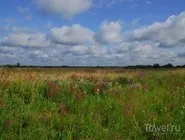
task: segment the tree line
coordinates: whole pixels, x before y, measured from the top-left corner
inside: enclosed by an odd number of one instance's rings
[[[9,68],[122,68],[135,69],[140,68],[145,69],[156,68],[154,69],[161,68],[185,68],[185,65],[180,65],[174,66],[174,65],[170,63],[163,65],[156,64],[150,65],[139,65],[123,66],[69,66],[65,65],[59,66],[42,66],[26,65],[22,65],[19,63],[18,63],[14,65],[6,64],[8,65],[1,65],[0,67]]]

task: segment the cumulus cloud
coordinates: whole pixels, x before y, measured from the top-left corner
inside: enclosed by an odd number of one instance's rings
[[[28,57],[33,58],[40,59],[41,58],[45,58],[45,59],[49,58],[48,54],[44,53],[45,52],[38,50],[34,50],[36,51],[31,52]]]
[[[108,49],[104,46],[96,44],[95,44],[90,47],[90,51],[92,56],[100,57],[107,56],[108,53]]]
[[[50,43],[47,38],[45,34],[39,33],[29,33],[19,32],[21,33],[17,32],[19,33],[13,33],[9,35],[8,36],[3,38],[0,40],[0,44],[5,46],[20,47],[46,47],[50,45]]]
[[[0,63],[9,61],[12,62],[12,58],[18,62],[26,64],[36,64],[49,65],[47,64],[62,65],[66,64],[69,65],[124,65],[147,64],[152,64],[156,63],[163,64],[169,63],[180,64],[184,64],[184,52],[181,47],[185,45],[185,13],[182,13],[176,16],[172,16],[163,22],[157,23],[144,27],[130,30],[126,32],[122,32],[122,21],[105,21],[101,23],[100,28],[98,32],[94,32],[87,28],[79,24],[75,24],[71,26],[63,26],[59,28],[55,27],[50,29],[48,35],[37,31],[30,31],[26,28],[12,27],[8,28],[11,33],[7,36],[0,39],[0,55],[2,58]],[[44,47],[48,48],[42,49]]]
[[[122,23],[121,21],[115,21],[107,22],[109,21],[104,21],[101,23],[100,30],[100,31],[96,33],[94,38],[95,38],[96,41],[101,43],[104,44],[110,44],[119,43],[122,39],[121,35]]]
[[[94,34],[90,29],[82,27],[80,24],[76,24],[70,27],[68,26],[64,26],[60,28],[52,28],[51,31],[51,35],[50,33],[52,40],[56,43],[66,45],[76,45],[88,43],[93,41],[93,36]]]
[[[69,52],[73,54],[74,55],[88,55],[89,53],[89,48],[87,46],[81,45],[76,45],[78,46],[74,46],[69,49]]]
[[[65,17],[71,17],[82,12],[86,11],[91,7],[92,3],[92,1],[90,0],[35,0],[35,2],[38,8],[40,8],[40,10],[46,13],[56,14],[63,15]]]
[[[134,65],[137,64],[152,64],[157,63],[162,64],[169,63],[173,61],[174,61],[177,56],[174,50],[168,49],[159,48],[158,45],[158,43],[148,42],[139,42],[135,41],[137,42],[133,42],[123,43],[120,47],[116,47],[113,52],[115,52],[116,55],[121,56],[122,59],[119,61],[124,61],[124,63],[127,63],[123,60],[127,60],[129,63],[127,64],[130,65],[129,62],[130,63]]]
[[[130,38],[126,37],[130,40],[146,41],[148,40],[159,43],[159,47],[172,47],[185,46],[185,12],[182,12],[182,13],[176,16],[174,15],[170,17],[164,22],[157,22],[149,26],[144,27],[136,29],[135,31],[131,32],[129,37]],[[125,35],[126,36],[129,34]]]

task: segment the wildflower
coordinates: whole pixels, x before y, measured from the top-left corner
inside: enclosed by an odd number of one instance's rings
[[[140,87],[140,85],[136,83],[134,83],[130,85],[132,89],[136,89]]]
[[[98,82],[95,86],[92,91],[94,93],[103,94],[103,90],[107,87],[107,84],[102,82]]]

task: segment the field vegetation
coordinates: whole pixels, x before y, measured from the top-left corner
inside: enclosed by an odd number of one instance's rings
[[[72,69],[68,68],[58,69],[29,69],[27,68],[23,69],[19,68],[13,69],[0,68],[0,140],[8,140],[46,140],[65,139],[69,140],[73,139],[78,140],[98,140],[102,139],[111,140],[113,139],[118,140],[157,140],[155,139],[168,140],[181,139],[185,138],[185,69],[151,69],[147,70],[139,69],[91,69]],[[147,132],[145,124],[165,125],[169,124],[180,125],[180,131],[177,133]]]

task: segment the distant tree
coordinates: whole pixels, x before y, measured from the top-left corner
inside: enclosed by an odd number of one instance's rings
[[[20,63],[16,63],[18,64],[15,66],[20,67]]]
[[[160,65],[158,64],[154,64],[153,67],[156,68],[160,68]]]
[[[165,68],[173,68],[174,66],[170,63],[163,66]]]

